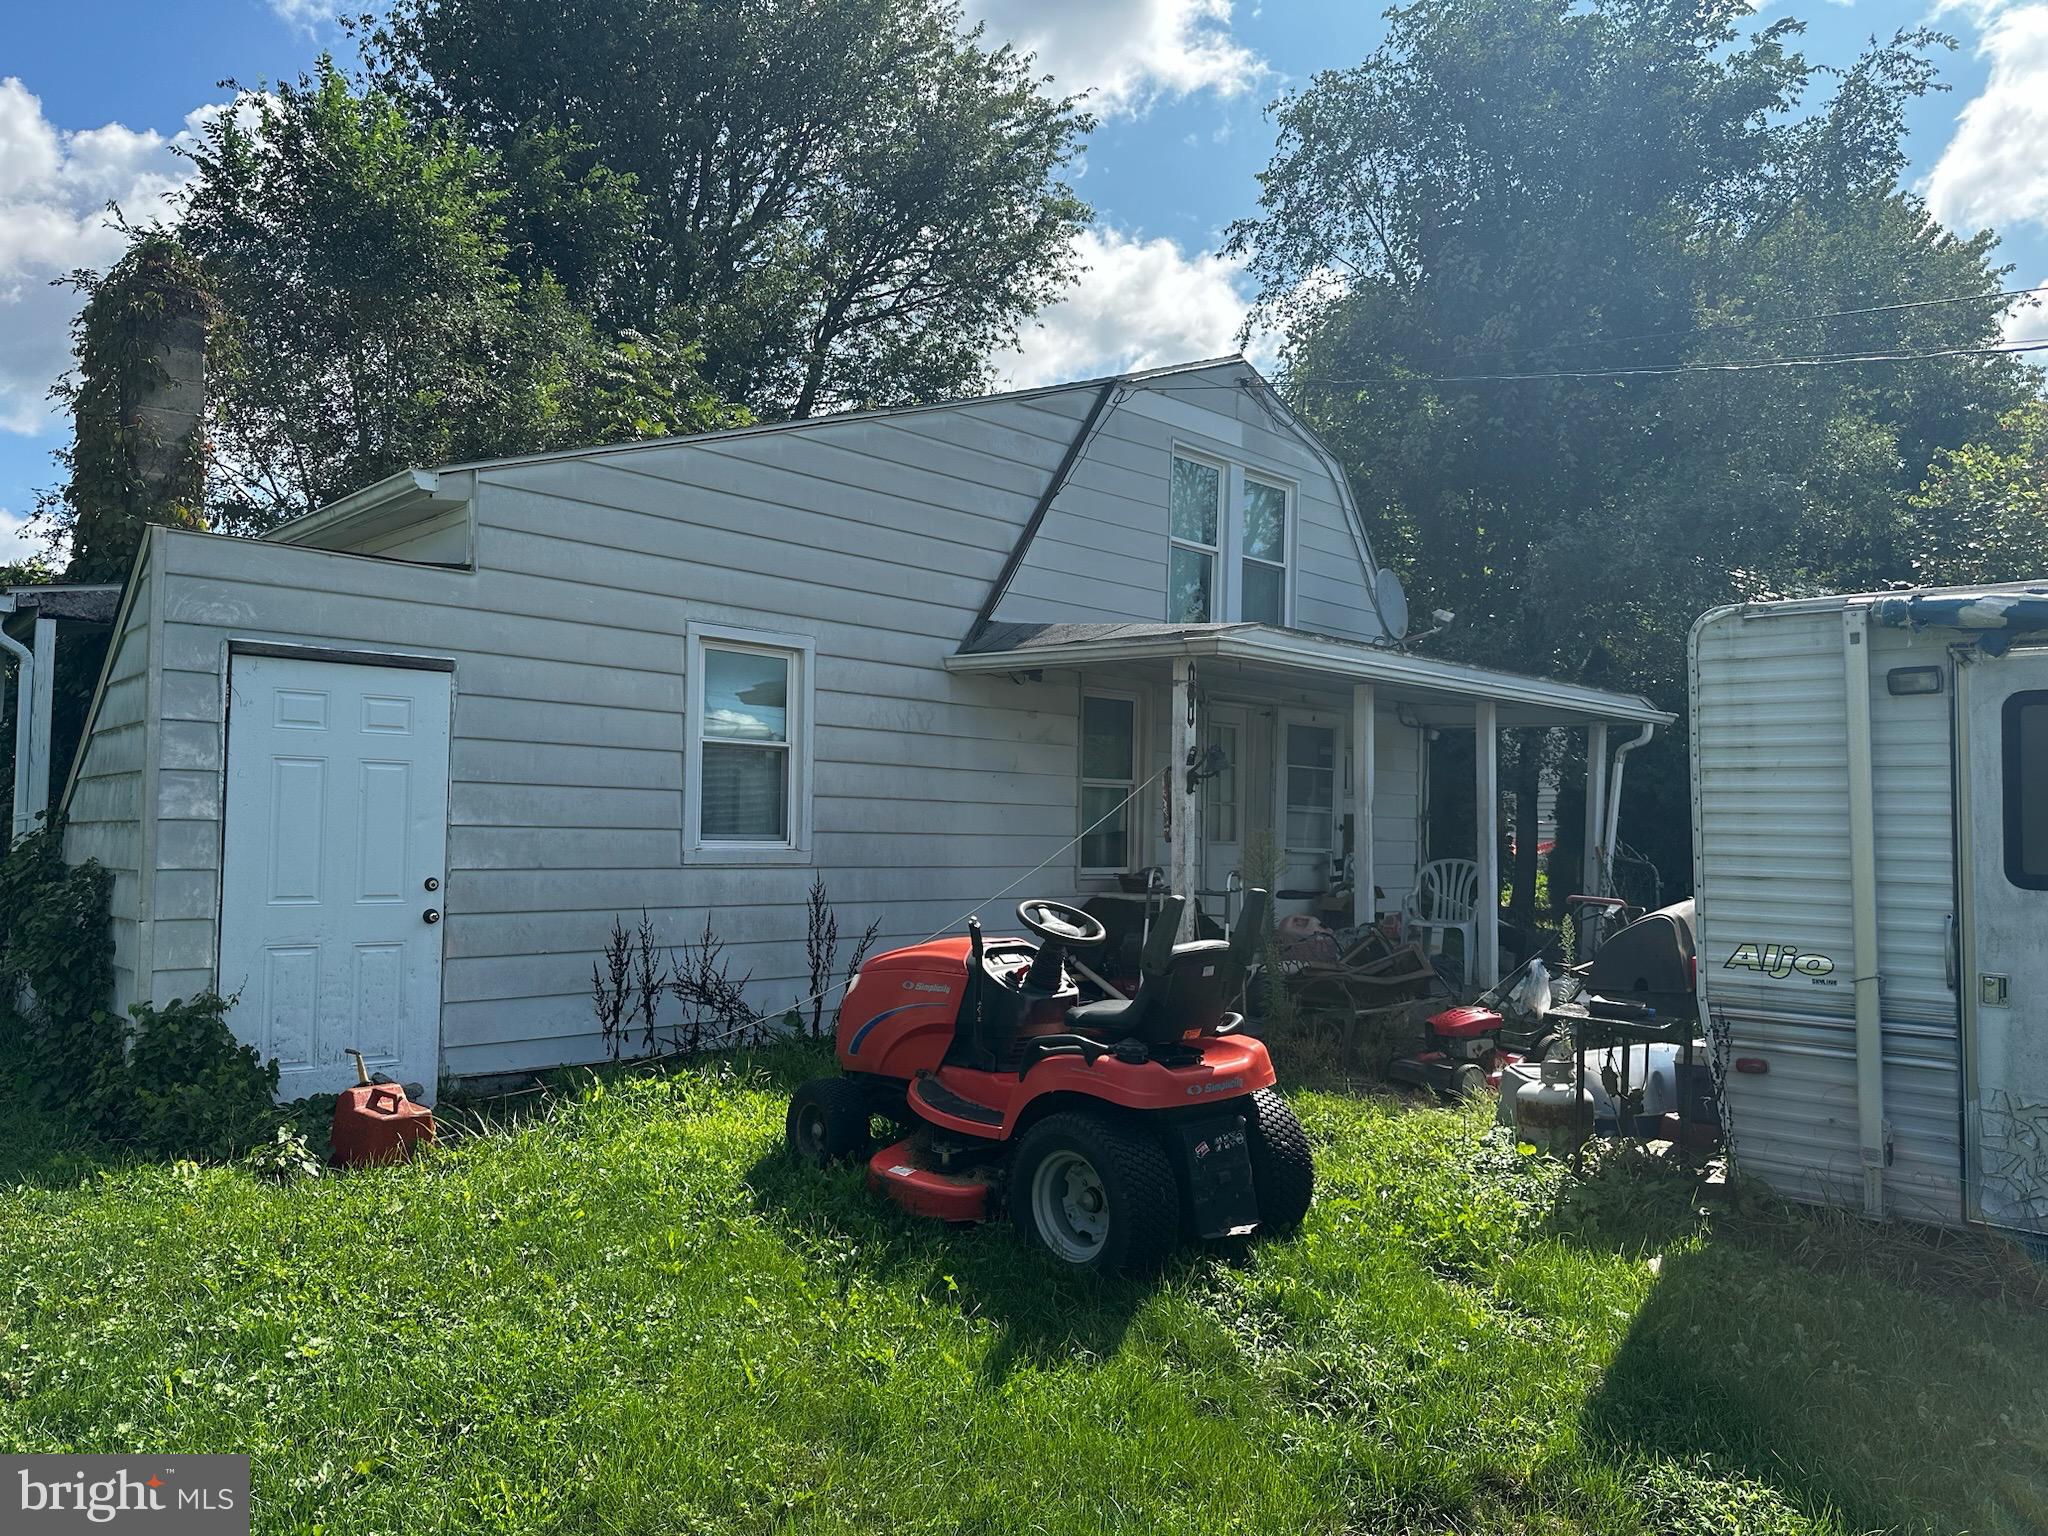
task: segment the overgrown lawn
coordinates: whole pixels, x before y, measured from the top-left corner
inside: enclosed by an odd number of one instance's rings
[[[2048,1528],[2048,1313],[2020,1300],[2026,1273],[1805,1217],[1697,1213],[1689,1183],[1615,1163],[1556,1203],[1557,1170],[1483,1141],[1483,1116],[1330,1093],[1294,1095],[1319,1153],[1320,1199],[1299,1240],[1188,1255],[1147,1283],[1081,1281],[1024,1251],[1005,1226],[958,1233],[916,1222],[867,1196],[859,1173],[797,1169],[779,1151],[785,1094],[821,1060],[795,1047],[661,1078],[614,1078],[410,1166],[274,1188],[230,1168],[100,1165],[26,1116],[1,1127],[0,1444],[11,1450],[239,1450],[252,1454],[260,1532],[1437,1532],[2018,1532]]]

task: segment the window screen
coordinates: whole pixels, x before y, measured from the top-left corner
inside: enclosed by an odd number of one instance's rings
[[[2048,689],[2011,694],[2003,708],[2005,870],[2010,884],[2029,889],[2048,889]]]

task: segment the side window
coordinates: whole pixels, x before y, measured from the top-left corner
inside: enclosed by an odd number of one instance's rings
[[[1281,628],[1286,622],[1286,604],[1289,496],[1286,488],[1247,476],[1243,483],[1240,619]]]
[[[1089,693],[1081,700],[1080,870],[1083,875],[1121,873],[1130,869],[1133,861],[1133,805],[1130,798],[1137,781],[1137,702],[1132,696]]]
[[[1169,556],[1167,613],[1170,621],[1182,623],[1208,623],[1215,617],[1216,569],[1220,535],[1223,475],[1219,466],[1175,454],[1173,458],[1170,489],[1170,527],[1172,539]]]
[[[685,859],[700,862],[793,861],[807,854],[810,841],[810,740],[813,646],[809,639],[692,624],[688,634],[685,793]]]
[[[2048,691],[2036,690],[2012,694],[2003,705],[2003,806],[2006,874],[2010,884],[2027,889],[2048,889]]]

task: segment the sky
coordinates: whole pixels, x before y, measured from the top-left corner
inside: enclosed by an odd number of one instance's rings
[[[1097,212],[1078,252],[1087,268],[1065,301],[1040,316],[1001,367],[1003,383],[1021,386],[1233,351],[1251,292],[1241,265],[1218,253],[1226,226],[1256,209],[1257,178],[1273,147],[1266,106],[1322,69],[1347,67],[1366,56],[1382,32],[1379,0],[965,0],[992,35],[1031,47],[1062,90],[1087,93],[1100,119],[1075,185]],[[46,394],[69,363],[67,326],[77,298],[51,281],[79,268],[105,269],[123,246],[105,211],[111,201],[134,223],[166,212],[187,169],[175,151],[242,85],[297,76],[324,48],[351,57],[331,22],[338,0],[0,0],[0,560],[17,556],[36,492],[61,478],[49,455],[68,435]],[[1910,121],[1908,179],[1950,226],[1999,228],[2014,287],[2048,283],[2048,0],[1768,0],[1765,16],[1798,15],[1808,26],[1804,49],[1815,60],[1845,62],[1872,36],[1930,23],[1958,40],[1942,71],[1950,90],[1919,103]],[[2048,335],[2048,311],[2017,322]]]

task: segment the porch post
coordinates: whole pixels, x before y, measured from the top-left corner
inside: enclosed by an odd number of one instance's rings
[[[1603,881],[1605,870],[1601,841],[1604,836],[1604,805],[1606,798],[1608,751],[1608,727],[1604,721],[1588,725],[1587,746],[1586,796],[1582,852],[1583,866],[1581,893],[1597,895],[1604,894]]]
[[[1499,848],[1499,812],[1497,774],[1497,706],[1492,700],[1482,700],[1474,705],[1475,733],[1475,826],[1477,845],[1478,888],[1475,910],[1476,923],[1474,953],[1467,983],[1481,989],[1490,988],[1498,981],[1498,911],[1500,891]]]
[[[1194,718],[1194,665],[1192,659],[1184,656],[1173,659],[1170,710],[1170,756],[1164,789],[1172,807],[1172,836],[1169,852],[1168,876],[1170,891],[1185,898],[1179,931],[1179,942],[1188,942],[1195,936],[1195,894],[1201,883],[1198,861],[1200,802],[1198,785],[1190,789],[1187,769],[1199,736]]]
[[[1352,921],[1359,926],[1369,925],[1375,918],[1375,880],[1373,804],[1376,790],[1374,689],[1371,683],[1361,682],[1353,686],[1351,732],[1353,823],[1352,871],[1354,895]]]

